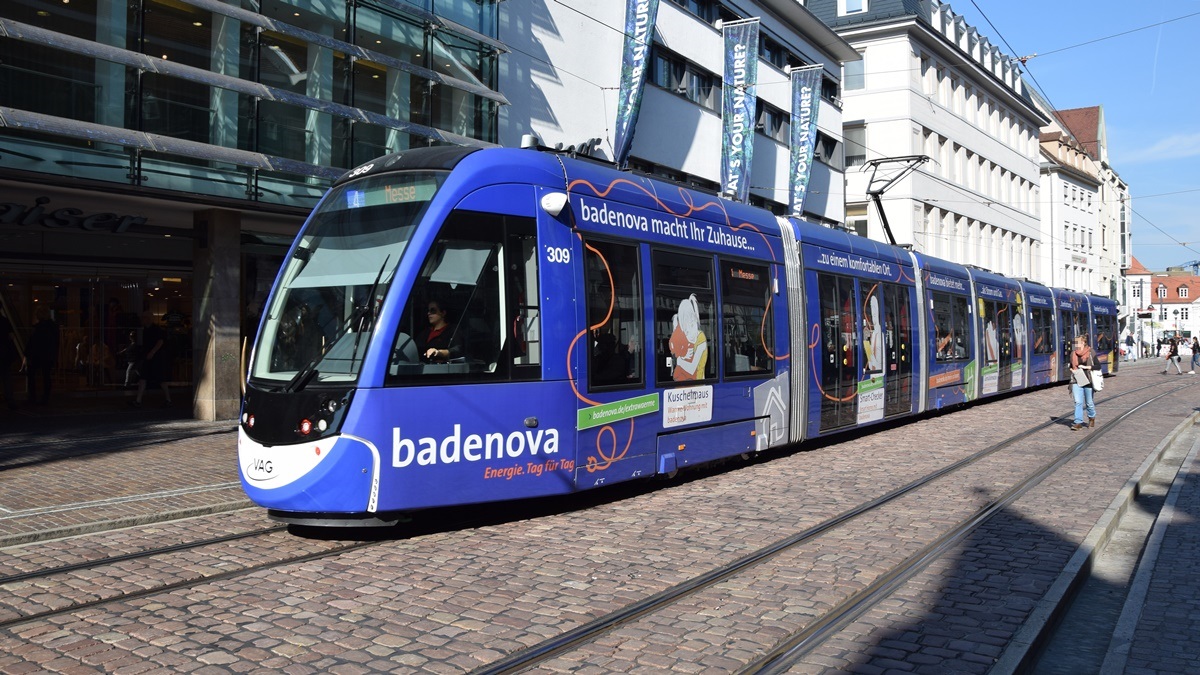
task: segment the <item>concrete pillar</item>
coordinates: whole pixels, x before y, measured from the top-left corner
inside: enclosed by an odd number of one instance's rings
[[[240,409],[242,373],[240,363],[240,290],[241,284],[240,213],[215,209],[197,212],[194,217],[193,338],[195,396],[193,404],[194,418],[204,420],[236,419]]]

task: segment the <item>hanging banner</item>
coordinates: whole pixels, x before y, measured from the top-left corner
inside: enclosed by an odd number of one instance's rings
[[[618,97],[614,138],[614,161],[618,167],[624,168],[630,154],[637,118],[639,114],[650,55],[659,0],[627,0],[621,77]]]
[[[816,141],[820,91],[823,69],[823,65],[815,65],[791,71],[792,101],[790,128],[790,216],[801,217],[809,182]]]
[[[725,56],[722,93],[723,97],[722,118],[723,122],[721,170],[722,196],[745,203],[749,195],[749,185],[755,130],[756,93],[759,29],[759,20],[755,18],[723,24]]]

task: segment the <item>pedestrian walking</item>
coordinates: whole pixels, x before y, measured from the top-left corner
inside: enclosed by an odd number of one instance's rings
[[[138,377],[136,399],[129,404],[140,407],[143,402],[143,397],[147,387],[160,387],[164,395],[165,405],[169,407],[172,403],[166,379],[169,372],[169,358],[167,350],[165,330],[159,326],[150,312],[144,312],[143,317],[143,330],[141,352],[142,358]]]
[[[1171,338],[1165,346],[1166,356],[1166,364],[1161,374],[1167,374],[1170,367],[1173,366],[1176,368],[1178,374],[1182,375],[1183,373],[1180,363],[1180,358],[1177,338]]]
[[[1191,347],[1192,355],[1189,373],[1187,374],[1194,374],[1196,369],[1200,363],[1200,337],[1195,337],[1194,335]]]
[[[1086,408],[1088,427],[1095,427],[1096,408],[1094,402],[1094,390],[1091,381],[1094,362],[1094,355],[1089,345],[1087,336],[1079,335],[1074,338],[1074,348],[1071,353],[1072,393],[1075,402],[1074,419],[1071,429],[1075,431],[1084,427],[1084,413]]]
[[[39,306],[36,313],[38,321],[35,325],[29,342],[27,351],[30,403],[36,405],[47,405],[50,399],[52,376],[52,371],[56,367],[59,353],[59,328],[48,307]],[[39,396],[39,382],[42,390]]]
[[[20,347],[13,325],[5,314],[0,314],[0,384],[6,404],[10,410],[15,410],[17,406],[13,391],[13,380],[12,365],[20,358]]]

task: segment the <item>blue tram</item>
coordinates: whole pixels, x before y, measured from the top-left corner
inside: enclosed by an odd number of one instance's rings
[[[391,154],[348,172],[321,200],[286,256],[264,314],[249,364],[237,451],[244,490],[277,521],[325,525],[386,524],[413,510],[569,493],[777,447],[1066,378],[1061,351],[1074,331],[1088,331],[1112,347],[1117,309],[1111,301],[1009,279],[589,162],[543,151],[438,147]]]

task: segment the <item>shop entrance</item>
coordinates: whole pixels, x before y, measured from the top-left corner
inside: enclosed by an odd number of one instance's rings
[[[59,329],[58,359],[51,380],[55,399],[66,397],[85,398],[90,394],[115,393],[137,385],[136,366],[140,354],[142,330],[146,321],[152,321],[163,328],[167,336],[166,348],[170,358],[169,381],[171,387],[190,387],[192,382],[192,287],[190,275],[181,272],[176,275],[126,273],[122,274],[58,275],[51,273],[0,273],[0,307],[11,319],[23,350],[27,347],[41,309],[48,310]],[[27,401],[27,383],[23,373],[16,373],[16,397],[18,404]]]

